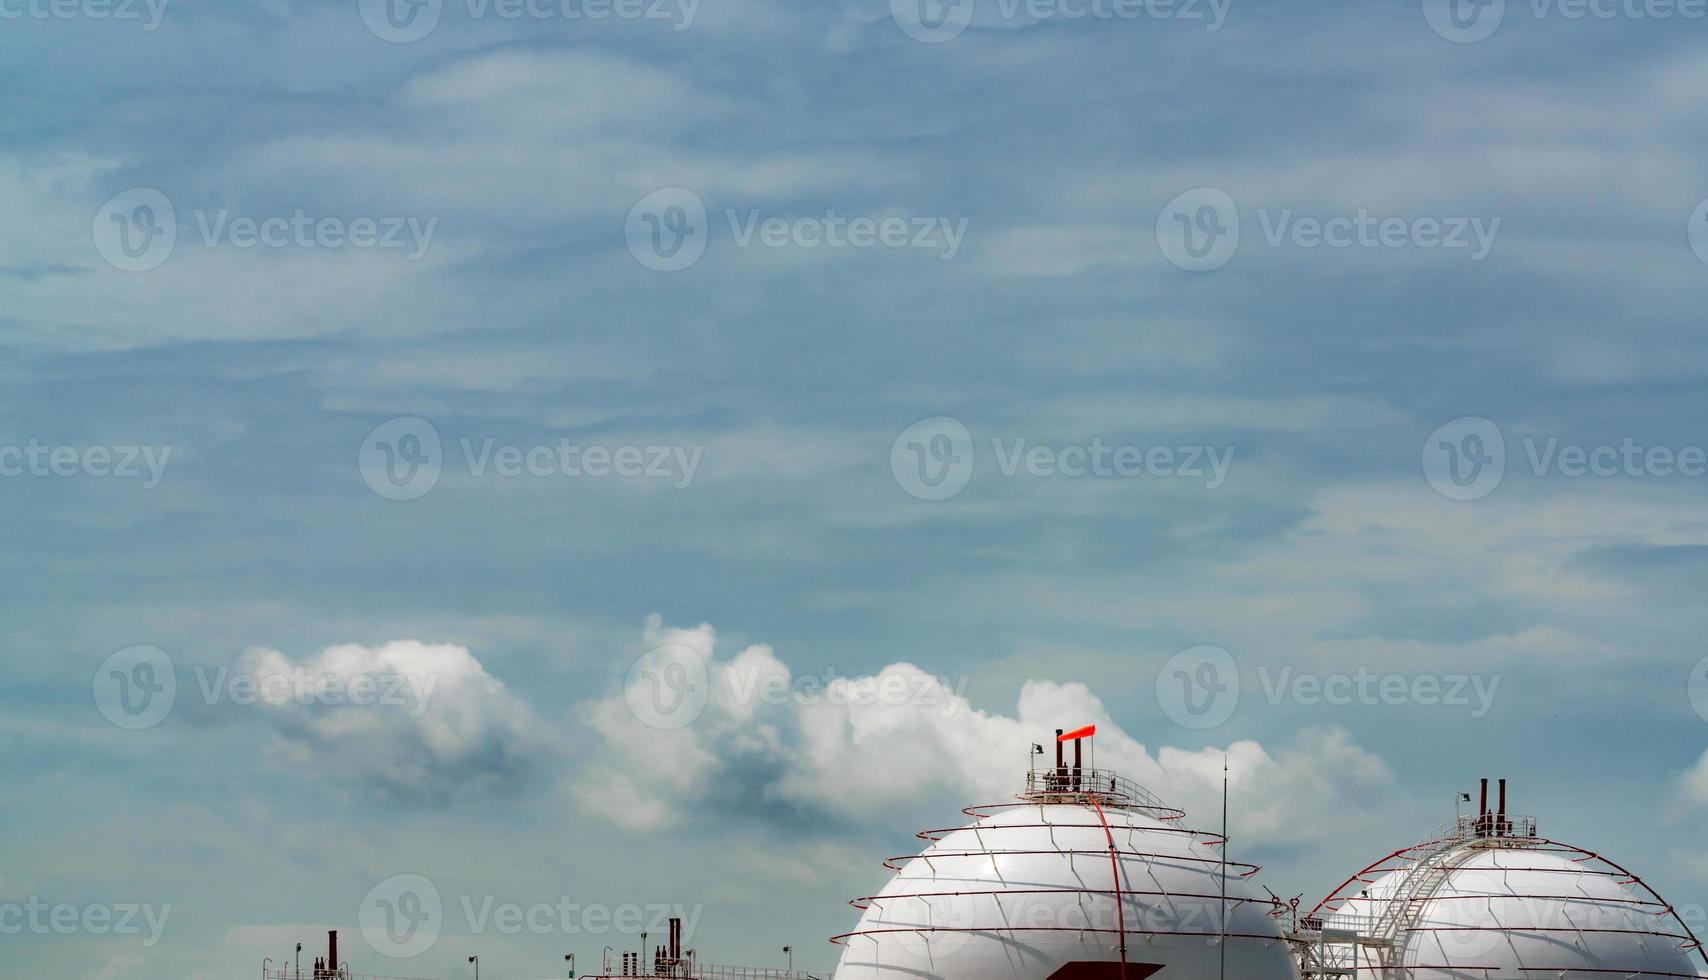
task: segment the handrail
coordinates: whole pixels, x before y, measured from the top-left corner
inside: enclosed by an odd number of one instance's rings
[[[1172,813],[1179,812],[1144,787],[1112,770],[1066,768],[1058,769],[1028,770],[1023,799],[1029,802],[1052,802],[1056,801],[1079,802],[1092,799],[1107,807],[1150,809]]]
[[[648,972],[626,973],[621,966],[615,969],[608,949],[603,958],[601,973],[588,975],[587,980],[819,980],[815,975],[791,970],[728,966],[700,962],[691,954],[681,959],[667,959],[633,965],[634,969]]]

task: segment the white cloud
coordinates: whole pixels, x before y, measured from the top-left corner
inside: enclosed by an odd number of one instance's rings
[[[768,646],[754,645],[719,660],[714,628],[668,629],[654,615],[645,629],[647,647],[680,646],[703,660],[709,687],[705,710],[691,724],[667,731],[653,726],[629,706],[644,693],[631,686],[584,706],[583,717],[603,743],[593,781],[608,790],[580,797],[588,809],[630,829],[657,829],[716,805],[820,816],[827,827],[837,820],[892,825],[901,814],[940,815],[962,805],[1010,800],[1021,788],[1030,746],[1058,727],[1096,723],[1096,765],[1120,772],[1193,812],[1199,822],[1214,814],[1224,750],[1230,762],[1233,793],[1248,840],[1296,840],[1331,814],[1380,795],[1391,779],[1385,765],[1339,730],[1307,730],[1294,745],[1272,754],[1257,742],[1243,741],[1222,749],[1152,751],[1122,729],[1086,685],[1033,679],[1022,684],[1014,716],[976,710],[962,694],[964,683],[899,662],[871,676],[797,676]]]
[[[332,646],[300,662],[272,649],[250,649],[241,658],[236,675],[255,679],[259,689],[257,707],[279,731],[289,756],[342,780],[402,796],[450,797],[484,792],[512,785],[544,744],[539,723],[526,705],[489,673],[466,647],[401,640],[374,647],[349,644]]]
[[[1667,813],[1669,821],[1676,822],[1689,813],[1708,811],[1708,749],[1702,755],[1693,766],[1678,776],[1674,782],[1672,796]],[[1701,878],[1708,881],[1708,864],[1703,864]]]

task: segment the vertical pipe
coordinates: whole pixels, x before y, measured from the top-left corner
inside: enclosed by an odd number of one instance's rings
[[[1506,799],[1506,778],[1499,778],[1499,807],[1496,825],[1496,836],[1506,836],[1506,817],[1507,806]]]
[[[1084,738],[1074,740],[1075,750],[1074,754],[1073,781],[1075,791],[1082,790],[1082,761],[1083,757],[1082,750]]]
[[[334,930],[329,930],[329,953],[326,968],[329,973],[336,976],[339,969],[338,948],[338,932]]]
[[[1055,733],[1057,738],[1055,747],[1056,765],[1059,774],[1065,773],[1064,753],[1063,745],[1061,741],[1061,737],[1064,733],[1064,729],[1057,729]]]
[[[1479,814],[1476,829],[1477,836],[1486,836],[1486,827],[1488,819],[1488,778],[1483,778],[1480,783],[1480,791]]]

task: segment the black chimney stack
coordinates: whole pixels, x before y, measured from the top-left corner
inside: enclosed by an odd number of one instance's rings
[[[1084,738],[1074,740],[1075,749],[1073,771],[1074,776],[1073,782],[1075,791],[1082,789],[1082,749]]]
[[[1499,781],[1499,807],[1496,825],[1496,836],[1506,836],[1508,828],[1506,816],[1507,812],[1506,787],[1507,780],[1502,777]]]
[[[334,930],[329,930],[329,949],[328,962],[326,966],[328,972],[336,977],[340,968],[340,962],[338,958],[338,932]]]

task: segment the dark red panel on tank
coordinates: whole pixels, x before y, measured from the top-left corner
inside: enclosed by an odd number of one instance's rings
[[[1051,975],[1047,980],[1122,980],[1123,976],[1128,980],[1142,980],[1162,970],[1162,965],[1131,963],[1126,964],[1124,974],[1122,964],[1115,962],[1101,962],[1079,961],[1066,964]]]

